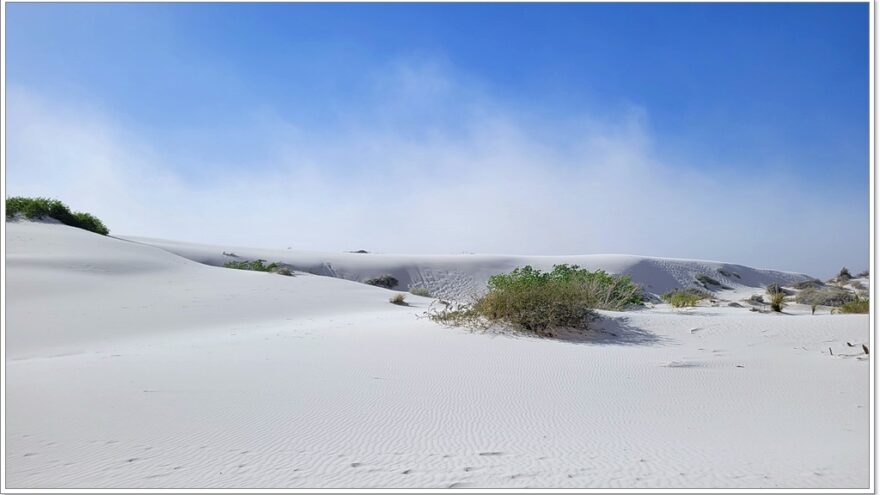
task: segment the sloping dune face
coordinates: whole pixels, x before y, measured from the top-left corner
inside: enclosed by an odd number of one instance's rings
[[[580,343],[477,333],[442,327],[421,316],[433,300],[409,295],[406,307],[387,303],[393,292],[342,279],[304,274],[293,277],[220,268],[194,262],[203,248],[178,245],[189,260],[156,247],[100,236],[61,225],[10,223],[7,227],[5,344],[6,416],[5,480],[9,488],[658,488],[865,488],[869,486],[870,364],[860,345],[869,342],[868,315],[761,314],[730,307],[702,307],[680,312],[662,307],[622,313],[605,312]],[[520,264],[521,258],[465,256],[447,257],[314,256],[240,251],[237,255],[330,270],[354,281],[393,269],[404,285],[429,272],[444,284],[459,277],[463,287]],[[693,277],[694,262],[606,256],[604,268],[654,281],[658,291]],[[727,267],[741,277],[723,283],[760,284],[790,275],[708,263],[707,268]],[[562,259],[529,259],[544,268]]]
[[[490,276],[528,265],[548,271],[555,264],[574,264],[593,270],[604,270],[610,273],[629,275],[650,294],[659,295],[673,289],[687,287],[702,287],[696,276],[707,276],[731,289],[760,288],[772,283],[787,285],[810,278],[804,274],[758,269],[740,265],[709,261],[661,258],[627,255],[531,256],[477,255],[406,255],[339,253],[322,253],[205,245],[146,238],[126,237],[130,240],[154,246],[197,262],[217,266],[236,259],[262,259],[281,262],[303,271],[357,281],[387,274],[399,279],[401,291],[413,287],[427,288],[432,295],[449,299],[467,300],[483,292]]]
[[[200,264],[157,248],[99,235],[58,224],[18,222],[7,224],[7,303],[9,307],[6,324],[15,331],[7,333],[8,356],[24,356],[53,349],[59,353],[80,352],[89,348],[90,342],[195,329],[282,320],[286,318],[374,310],[389,298],[386,293],[365,285],[324,277],[304,276],[293,278],[272,274],[223,269]]]

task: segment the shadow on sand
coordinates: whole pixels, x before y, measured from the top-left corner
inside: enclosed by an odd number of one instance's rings
[[[544,335],[537,335],[533,333],[501,327],[494,325],[489,327],[477,329],[472,328],[468,330],[478,333],[522,339],[549,340],[576,344],[593,345],[648,346],[674,344],[674,340],[666,337],[662,337],[643,329],[631,325],[629,318],[623,317],[610,318],[602,316],[594,316],[590,321],[587,329],[565,328],[555,329]]]
[[[550,338],[556,340],[580,344],[637,346],[666,345],[673,343],[672,339],[660,336],[632,325],[628,317],[610,318],[603,316],[596,316],[591,319],[587,329],[563,329],[555,330]]]

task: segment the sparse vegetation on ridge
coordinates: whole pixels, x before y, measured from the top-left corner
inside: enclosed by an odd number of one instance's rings
[[[601,270],[592,272],[575,265],[554,265],[552,272],[546,272],[527,266],[515,269],[510,273],[491,276],[487,284],[488,292],[472,304],[450,305],[429,315],[434,320],[445,324],[487,328],[496,325],[502,325],[508,328],[542,336],[550,335],[553,329],[562,328],[585,329],[589,318],[596,309],[620,311],[643,301],[642,289],[627,276],[611,275]]]
[[[730,289],[732,288],[723,284],[717,280],[707,275],[703,274],[699,274],[695,276],[695,280],[701,285],[705,288],[709,290],[716,289]]]
[[[252,261],[227,261],[223,266],[227,268],[251,271],[267,272],[276,273],[288,276],[292,275],[291,271],[285,266],[277,262],[274,262],[267,265],[265,264],[265,260],[260,259]]]
[[[10,220],[20,216],[30,220],[38,220],[46,218],[52,218],[66,225],[79,228],[103,235],[109,235],[109,229],[96,217],[86,212],[72,212],[67,205],[56,199],[38,197],[34,198],[23,197],[6,198],[6,219]]]
[[[382,276],[378,277],[371,278],[364,281],[365,284],[371,285],[388,289],[392,289],[397,286],[399,282],[396,278],[391,275],[386,274]]]
[[[840,306],[846,303],[857,299],[857,296],[851,291],[837,287],[830,286],[819,288],[809,288],[801,290],[795,297],[795,301],[802,304],[828,306]]]
[[[409,289],[409,292],[414,295],[425,297],[431,297],[430,291],[426,288],[420,287],[413,287]]]
[[[797,283],[793,285],[794,288],[799,290],[813,288],[818,288],[826,286],[822,281],[815,279],[808,279],[808,280]]]
[[[406,301],[405,303],[405,298],[406,298],[405,294],[396,294],[389,299],[389,302],[396,305],[407,305]]]

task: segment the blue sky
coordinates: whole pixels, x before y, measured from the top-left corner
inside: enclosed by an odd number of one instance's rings
[[[363,247],[385,251],[566,253],[614,252],[717,259],[825,275],[841,264],[868,267],[868,4],[383,4],[7,4],[8,194],[46,192],[95,209],[115,232],[202,241],[336,250]],[[118,192],[96,194],[70,181],[86,172]],[[161,220],[158,203],[172,203],[193,214],[175,223]],[[244,231],[286,224],[310,227],[297,235]],[[163,178],[155,193],[120,191],[143,182]],[[428,230],[432,211],[448,211],[451,218]],[[206,219],[218,212],[216,203],[225,203],[223,224]],[[795,241],[801,255],[773,254]],[[598,205],[618,201],[634,203],[630,210]],[[547,225],[564,208],[566,221]],[[185,226],[184,220],[205,225],[199,232]],[[651,212],[665,209],[676,221]],[[42,144],[57,143],[55,155]],[[645,195],[636,186],[655,189]]]

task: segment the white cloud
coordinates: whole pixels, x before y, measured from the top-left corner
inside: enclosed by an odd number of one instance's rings
[[[93,107],[54,100],[17,86],[8,90],[7,195],[42,195],[60,198],[76,209],[94,212],[116,233],[225,244],[337,251],[362,248],[374,251],[426,253],[484,252],[538,254],[559,254],[613,252],[713,259],[827,275],[844,263],[857,270],[868,266],[868,215],[863,198],[833,198],[793,177],[725,175],[663,160],[654,150],[646,112],[637,108],[609,122],[580,115],[556,123],[507,108],[481,91],[458,87],[455,76],[433,67],[397,67],[362,116],[385,115],[381,122],[355,117],[333,132],[309,132],[296,123],[261,114],[258,127],[271,139],[271,159],[237,160],[220,168],[201,162],[202,174],[182,173],[173,153]],[[186,153],[187,158],[198,156],[198,148]]]

